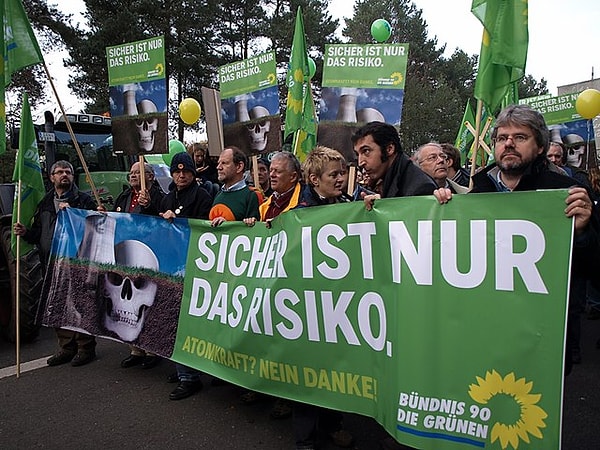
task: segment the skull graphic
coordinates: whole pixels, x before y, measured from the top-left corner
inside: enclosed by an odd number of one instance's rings
[[[104,274],[104,296],[106,303],[104,322],[107,329],[117,334],[123,341],[131,342],[138,338],[144,324],[146,310],[153,305],[158,285],[144,274],[136,275],[125,274],[111,271]],[[157,257],[147,245],[139,241],[133,240],[127,240],[119,243],[115,248],[115,259],[117,264],[134,268],[145,268],[157,270],[159,266]]]
[[[563,142],[567,150],[567,164],[577,168],[583,167],[586,149],[586,143],[582,137],[576,134],[569,134],[563,137]]]
[[[145,117],[141,117],[136,120],[136,126],[138,134],[138,142],[140,150],[147,152],[151,152],[154,146],[154,135],[158,129],[158,117]],[[157,111],[157,107],[151,100],[145,99],[137,103],[137,110],[140,115],[158,112]]]
[[[264,106],[256,106],[249,111],[250,120],[254,122],[247,125],[248,134],[250,142],[250,147],[253,152],[264,152],[267,145],[267,136],[270,130],[270,121],[263,118],[269,116],[269,112]]]

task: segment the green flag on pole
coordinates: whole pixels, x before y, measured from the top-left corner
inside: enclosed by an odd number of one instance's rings
[[[510,85],[520,80],[524,76],[527,57],[528,41],[528,0],[473,0],[471,11],[480,21],[484,28],[477,77],[475,87],[475,97],[483,102],[490,112],[494,112],[500,107]]]
[[[287,94],[284,139],[294,133],[293,146],[293,151],[298,157],[302,161],[307,153],[316,145],[316,134],[317,130],[315,110],[310,85],[310,74],[301,7],[299,6],[297,11],[294,34],[287,78],[288,96]]]
[[[0,0],[1,5],[0,12],[4,26],[2,36],[3,62],[0,66],[0,75],[3,80],[0,90],[0,156],[6,151],[6,139],[5,135],[6,125],[5,96],[5,88],[10,84],[13,73],[23,68],[43,62],[43,57],[24,8],[21,0]]]
[[[21,187],[20,196],[15,196],[12,218],[13,224],[17,221],[18,203],[20,201],[20,222],[30,228],[34,214],[39,203],[45,195],[45,189],[42,176],[36,137],[29,104],[26,92],[23,97],[23,102],[19,140],[19,147],[16,158],[13,176],[13,182],[18,184],[21,180]],[[22,240],[21,244],[22,254],[26,253],[31,249],[31,245]],[[16,256],[16,238],[14,233],[11,238],[11,247],[13,252]]]
[[[463,116],[462,120],[454,145],[460,152],[461,156],[461,164],[465,161],[469,152],[470,147],[473,142],[474,138],[473,134],[469,130],[466,125],[467,122],[474,126],[475,124],[475,117],[472,109],[470,103],[470,99],[468,99]]]

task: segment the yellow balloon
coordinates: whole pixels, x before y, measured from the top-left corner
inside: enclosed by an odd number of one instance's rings
[[[577,96],[576,103],[576,110],[578,114],[582,117],[586,119],[591,119],[595,117],[600,114],[600,91],[593,89],[586,89]]]
[[[181,101],[179,108],[179,114],[184,123],[190,125],[195,124],[199,120],[201,112],[201,108],[199,102],[192,98],[186,98]]]

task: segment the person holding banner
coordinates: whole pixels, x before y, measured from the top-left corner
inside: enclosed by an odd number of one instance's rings
[[[323,146],[317,146],[306,157],[302,165],[302,170],[305,182],[297,208],[327,205],[349,201],[344,195],[345,176],[347,171],[347,164],[345,159],[339,151]],[[343,429],[343,416],[340,412],[309,404],[296,402],[293,405],[293,420],[296,449],[307,450],[314,449],[319,438],[319,433],[330,438],[336,446],[345,447],[350,447],[354,439],[349,432]]]
[[[375,194],[365,195],[364,199],[367,210],[371,210],[376,199],[392,197],[400,197],[418,195],[430,195],[438,187],[434,180],[416,166],[403,151],[397,130],[391,125],[381,122],[370,122],[360,128],[352,135],[351,140],[358,158],[358,166],[369,179],[369,189],[374,188]]]
[[[136,162],[131,166],[128,178],[130,186],[124,189],[119,195],[115,201],[114,208],[115,212],[137,213],[138,214],[145,210],[147,211],[152,210],[157,216],[160,203],[165,195],[160,186],[155,180],[155,175],[151,165],[144,162],[144,174],[141,173],[141,166],[140,162]],[[121,368],[129,368],[140,364],[143,369],[149,369],[155,367],[160,361],[160,357],[150,353],[146,353],[143,349],[129,344],[130,351],[130,355],[121,361]],[[146,189],[141,191],[141,176],[144,177]]]
[[[531,191],[543,189],[568,189],[565,212],[566,217],[574,219],[575,236],[573,250],[573,263],[571,268],[570,307],[567,325],[567,342],[565,356],[565,375],[571,371],[573,362],[573,349],[578,348],[579,334],[579,315],[577,310],[580,299],[585,297],[585,279],[592,276],[591,268],[598,267],[600,219],[597,207],[592,201],[590,192],[576,180],[561,173],[555,166],[550,164],[546,156],[549,146],[549,132],[542,114],[526,105],[510,105],[499,113],[492,135],[495,162],[473,176],[473,188],[471,193]],[[440,188],[433,193],[442,205],[452,199],[452,192],[446,188]]]
[[[13,228],[15,235],[23,237],[27,242],[38,246],[41,264],[47,269],[49,262],[52,243],[58,211],[69,207],[82,209],[95,210],[97,206],[92,197],[85,193],[79,191],[74,182],[74,168],[68,161],[60,160],[52,164],[49,177],[53,187],[38,204],[31,228],[27,229],[23,224],[16,222]],[[69,362],[75,367],[87,364],[96,358],[95,348],[96,342],[94,336],[61,328],[55,328],[60,349],[46,361],[49,366],[61,365]]]
[[[261,217],[258,209],[260,203],[264,200],[261,193],[250,188],[247,184],[244,176],[247,165],[247,158],[244,152],[236,146],[229,146],[224,149],[219,158],[217,169],[219,182],[222,183],[222,188],[217,194],[214,200],[213,205],[209,213],[209,217],[212,226],[217,226],[226,221],[240,221],[246,218],[252,217],[258,220]]]
[[[173,187],[161,202],[159,215],[168,221],[177,218],[185,218],[208,219],[210,209],[212,205],[212,196],[196,182],[196,168],[190,155],[185,151],[174,155],[171,162],[170,171],[173,178]],[[169,395],[169,400],[178,400],[187,398],[202,389],[201,372],[181,364],[176,364],[178,385]]]

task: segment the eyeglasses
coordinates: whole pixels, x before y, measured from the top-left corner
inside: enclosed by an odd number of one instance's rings
[[[447,161],[448,160],[448,156],[444,153],[440,153],[438,154],[433,154],[427,157],[420,160],[419,159],[419,164],[420,164],[424,162],[430,162],[428,163],[436,162],[439,158],[443,161]]]
[[[67,175],[71,175],[73,174],[71,170],[67,169],[63,170],[59,169],[52,172],[52,175],[60,175],[64,174]]]
[[[516,134],[512,135],[498,135],[496,138],[492,139],[493,145],[501,145],[506,144],[507,140],[510,138],[516,146],[517,145],[523,144],[526,142],[532,137],[531,135],[521,134]]]

